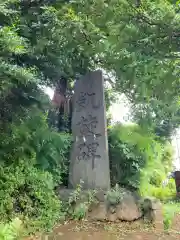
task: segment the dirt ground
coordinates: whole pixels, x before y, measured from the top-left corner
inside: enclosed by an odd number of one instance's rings
[[[167,233],[159,231],[155,231],[154,229],[151,229],[147,226],[143,226],[138,222],[130,224],[131,223],[119,223],[115,224],[109,223],[104,224],[102,223],[91,223],[84,221],[80,222],[75,222],[67,223],[61,226],[57,226],[54,230],[52,234],[41,236],[41,240],[102,240],[158,240],[173,240],[180,239],[180,232],[176,231],[171,231]]]

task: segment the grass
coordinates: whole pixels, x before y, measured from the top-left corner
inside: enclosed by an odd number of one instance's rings
[[[171,227],[173,219],[175,215],[180,213],[180,201],[170,201],[163,204],[164,225],[165,230],[167,230]]]

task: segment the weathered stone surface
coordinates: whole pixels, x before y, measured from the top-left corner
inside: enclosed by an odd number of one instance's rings
[[[117,216],[119,220],[128,221],[133,221],[138,219],[142,217],[142,212],[138,205],[138,203],[133,195],[129,193],[128,193],[124,195],[123,199],[119,205],[117,207],[117,211],[116,209]]]
[[[96,221],[108,221],[112,222],[125,221],[131,222],[135,220],[142,221],[146,221],[153,224],[153,225],[157,231],[163,231],[164,227],[163,220],[163,216],[162,205],[160,201],[154,198],[150,198],[142,199],[142,207],[146,207],[142,213],[140,206],[140,199],[136,197],[133,193],[124,189],[123,194],[123,198],[121,202],[117,205],[108,205],[104,196],[107,193],[104,191],[97,191],[95,195],[95,201],[89,202],[88,211],[87,217],[91,220]],[[80,194],[73,208],[76,208],[80,204],[87,203],[89,198],[88,197],[89,191],[83,190]],[[69,197],[73,192],[75,190],[69,189],[63,189],[58,190],[61,200],[68,201]]]
[[[156,199],[155,199],[151,201],[151,206],[152,210],[162,210],[162,205],[160,201]]]
[[[84,77],[76,82],[73,103],[72,130],[74,140],[71,155],[69,182],[70,187],[75,188],[77,184],[79,184],[81,179],[84,182],[83,187],[86,189],[100,189],[107,190],[110,186],[110,175],[109,164],[108,151],[107,134],[106,119],[105,110],[104,87],[104,82],[101,70],[89,73]]]
[[[152,199],[151,203],[152,213],[152,221],[154,226],[157,231],[162,231],[164,230],[163,215],[163,210],[162,205],[160,201],[156,199]]]
[[[103,202],[105,201],[105,198],[106,192],[102,190],[100,190],[96,192],[95,196],[98,201]]]
[[[57,190],[57,194],[58,194],[60,199],[64,201],[68,201],[68,200],[70,196],[73,191],[72,189],[60,188],[58,189]]]
[[[153,211],[152,216],[153,216],[153,220],[152,221],[154,226],[157,231],[163,231],[164,229],[163,217],[163,213],[162,208],[158,210],[151,210]]]
[[[89,213],[89,218],[90,220],[99,221],[103,221],[107,220],[107,212],[106,205],[103,203],[101,203]]]
[[[117,222],[118,220],[117,214],[115,213],[111,214],[113,213],[108,213],[107,216],[107,220],[111,222]]]
[[[147,198],[145,199],[144,200],[144,205],[143,203],[144,211],[144,220],[149,222],[153,223],[154,226],[157,231],[162,231],[164,230],[163,217],[163,211],[161,202],[157,199],[153,198]]]
[[[143,206],[145,211],[149,211],[150,209],[155,210],[161,209],[162,207],[162,206],[161,202],[157,199],[151,197],[149,198],[145,198],[144,201]]]

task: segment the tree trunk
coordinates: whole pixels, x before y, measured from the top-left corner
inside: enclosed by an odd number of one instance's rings
[[[51,124],[52,122],[56,125],[53,127],[56,127],[60,132],[64,131],[67,132],[71,132],[71,125],[72,111],[72,107],[71,94],[67,94],[68,89],[67,88],[67,79],[63,77],[58,81],[58,82],[55,89],[54,96],[52,101],[55,110],[54,113],[57,116],[53,116],[54,119],[57,119],[56,123],[54,123],[56,122],[51,120]]]

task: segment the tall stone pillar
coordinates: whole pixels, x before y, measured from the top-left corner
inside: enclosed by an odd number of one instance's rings
[[[89,73],[76,82],[75,88],[75,92],[73,100],[72,130],[74,140],[71,155],[69,179],[69,184],[71,188],[75,188],[77,184],[79,184],[82,179],[84,183],[83,185],[85,189],[98,189],[107,190],[110,186],[110,174],[109,163],[108,148],[107,135],[106,112],[105,104],[104,87],[104,81],[101,70]]]

